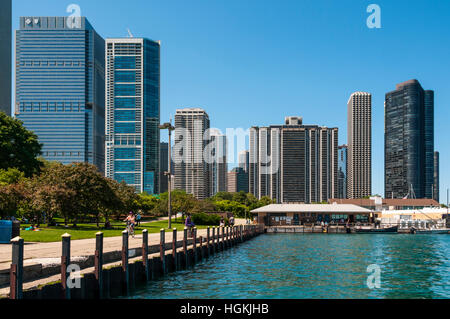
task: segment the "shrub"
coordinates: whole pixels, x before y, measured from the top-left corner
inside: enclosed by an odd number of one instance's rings
[[[219,215],[213,214],[200,213],[196,213],[192,215],[192,221],[193,221],[195,225],[214,226],[219,226],[221,217]]]

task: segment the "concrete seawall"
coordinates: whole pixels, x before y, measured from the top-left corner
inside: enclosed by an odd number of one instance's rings
[[[111,298],[128,295],[138,286],[144,284],[148,281],[155,280],[175,271],[188,269],[201,261],[206,259],[210,256],[230,248],[253,238],[264,232],[264,228],[258,225],[248,226],[248,230],[243,232],[241,237],[237,232],[233,236],[225,234],[224,238],[211,238],[208,244],[206,238],[199,237],[196,241],[190,239],[185,251],[182,243],[177,242],[175,253],[172,244],[165,242],[162,254],[160,250],[161,247],[149,246],[148,263],[148,270],[142,257],[142,251],[129,251],[129,259],[126,263],[127,267],[124,267],[124,262],[117,262],[107,265],[107,257],[101,271],[102,277],[101,283],[97,279],[93,268],[84,269],[81,273],[79,288],[70,288],[70,299],[88,299]],[[22,299],[68,299],[60,279],[35,288],[23,291]],[[93,262],[93,258],[89,257],[90,261],[86,261],[90,266]],[[118,256],[110,256],[115,260]],[[55,279],[62,276],[54,275]],[[9,297],[4,295],[1,297]]]

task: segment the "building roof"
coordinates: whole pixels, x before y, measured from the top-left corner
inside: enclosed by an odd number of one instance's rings
[[[368,214],[372,212],[370,210],[356,205],[348,204],[273,204],[250,211],[252,213],[355,213]]]
[[[395,206],[400,207],[398,206],[415,207],[413,206],[420,207],[426,207],[431,206],[436,207],[440,207],[440,204],[436,201],[432,199],[382,199],[382,206]],[[376,206],[375,200],[362,198],[360,199],[330,199],[329,202],[330,204],[334,203],[343,204],[350,204],[362,206],[367,207],[372,206]]]

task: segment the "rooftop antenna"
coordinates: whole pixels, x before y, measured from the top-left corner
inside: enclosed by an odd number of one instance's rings
[[[130,38],[133,38],[134,37],[129,28],[127,28],[127,31]]]

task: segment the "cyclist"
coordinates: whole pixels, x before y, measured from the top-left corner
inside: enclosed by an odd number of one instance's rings
[[[193,237],[193,227],[195,227],[195,224],[192,222],[190,214],[187,214],[186,220],[185,221],[185,225],[188,229],[188,234],[189,232],[190,237]]]
[[[134,229],[136,221],[136,219],[133,213],[133,212],[130,211],[128,216],[127,217],[124,221],[126,221],[127,225],[128,234],[130,235],[131,234],[134,239]]]

